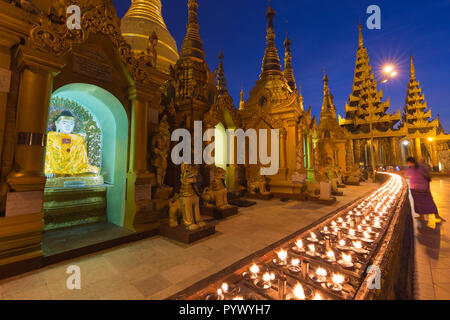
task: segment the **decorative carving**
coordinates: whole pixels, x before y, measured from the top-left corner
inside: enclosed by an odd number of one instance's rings
[[[152,143],[153,159],[152,163],[156,170],[156,174],[157,186],[164,186],[164,179],[166,175],[167,165],[167,158],[169,153],[170,147],[170,136],[169,125],[165,114],[160,122],[158,132],[153,138]]]
[[[121,35],[119,21],[113,7],[108,3],[93,7],[89,7],[87,0],[81,0],[71,1],[71,4],[77,4],[82,8],[81,29],[68,29],[65,24],[52,23],[62,17],[61,5],[67,5],[68,0],[61,0],[53,5],[50,9],[52,13],[47,16],[41,16],[39,24],[34,26],[31,30],[28,45],[40,51],[52,54],[56,56],[60,56],[72,50],[73,45],[85,42],[90,33],[100,33],[107,36],[117,50],[122,61],[126,66],[134,80],[142,84],[150,83],[151,75],[151,67],[155,67],[155,55],[154,51],[155,39],[153,35],[150,37],[149,44],[150,59],[134,56],[130,46]]]

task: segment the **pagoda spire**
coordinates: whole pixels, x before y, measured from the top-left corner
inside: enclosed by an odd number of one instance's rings
[[[239,111],[243,111],[244,109],[245,102],[244,99],[244,91],[242,87],[241,89],[240,96]]]
[[[416,79],[415,68],[413,60],[413,55],[411,55],[410,60],[410,78],[412,79]]]
[[[349,131],[361,131],[366,133],[370,132],[372,126],[378,130],[385,131],[391,128],[401,120],[401,113],[393,115],[387,113],[390,104],[389,99],[383,102],[383,90],[378,90],[370,62],[368,52],[364,45],[362,30],[362,25],[358,24],[358,47],[356,57],[352,92],[349,97],[346,107],[346,112],[345,119],[340,120],[341,125],[346,126]]]
[[[221,96],[227,93],[228,93],[228,89],[226,80],[225,75],[223,61],[224,57],[222,49],[221,48],[218,58],[219,58],[219,62],[217,74],[216,79],[216,86],[219,96]]]
[[[204,60],[205,56],[203,45],[202,41],[199,34],[198,11],[198,5],[197,0],[188,0],[188,15],[187,32],[182,44],[180,51],[180,58],[192,58],[200,60]]]
[[[284,64],[285,64],[284,74],[286,79],[287,79],[289,86],[294,92],[297,88],[294,75],[293,72],[292,62],[291,49],[291,42],[288,36],[288,32],[286,32],[286,38],[284,42],[285,52]]]
[[[337,120],[336,109],[333,102],[333,97],[330,91],[328,84],[329,80],[326,72],[325,70],[325,74],[323,78],[323,102],[321,112],[321,119],[324,118],[333,118]]]
[[[414,131],[419,130],[423,133],[427,128],[430,132],[435,128],[439,128],[439,119],[432,120],[431,110],[429,109],[419,82],[416,78],[413,56],[410,56],[410,79],[408,84],[403,117],[403,125]]]
[[[359,47],[364,47],[364,41],[362,31],[362,26],[361,21],[358,26],[359,36]]]
[[[280,61],[277,49],[275,43],[274,20],[276,15],[275,10],[271,7],[270,0],[268,9],[266,13],[267,24],[266,37],[266,47],[262,67],[260,78],[263,79],[273,75],[283,75]]]

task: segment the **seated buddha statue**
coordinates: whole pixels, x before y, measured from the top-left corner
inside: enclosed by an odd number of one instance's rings
[[[46,153],[45,160],[45,174],[47,178],[69,177],[78,176],[98,176],[100,172],[100,168],[90,165],[86,146],[84,138],[79,134],[73,132],[75,127],[76,121],[72,113],[68,111],[63,111],[58,116],[55,122],[56,128],[56,132],[48,132]]]

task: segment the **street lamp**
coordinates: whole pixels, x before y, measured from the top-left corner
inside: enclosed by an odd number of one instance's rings
[[[383,71],[381,75],[375,80],[377,84],[382,84],[386,83],[392,78],[397,77],[398,73],[392,65],[386,65],[383,67]],[[369,118],[370,126],[370,148],[371,152],[372,172],[373,180],[375,183],[376,179],[376,172],[375,163],[374,150],[374,146],[373,139],[374,141],[373,124],[373,110],[370,110],[370,120]],[[370,108],[372,108],[372,105],[370,105]]]

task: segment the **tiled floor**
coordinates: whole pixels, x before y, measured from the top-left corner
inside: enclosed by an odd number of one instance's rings
[[[421,225],[419,221],[415,221],[416,245],[416,282],[417,288],[416,297],[419,299],[425,299],[450,300],[450,198],[450,178],[434,178],[431,184],[431,190],[441,216],[448,221],[442,224],[436,224],[433,219],[430,219],[427,225]]]
[[[349,186],[343,190],[344,194],[332,207],[306,202],[282,202],[278,200],[260,201],[255,206],[248,208],[240,208],[239,214],[217,224],[217,234],[189,246],[181,245],[161,237],[156,237],[129,244],[55,265],[0,282],[0,299],[164,299],[244,258],[301,229],[340,207],[374,189],[374,184],[364,184],[359,187]],[[71,265],[78,265],[81,270],[81,290],[68,290],[66,284],[67,279],[66,268]]]

